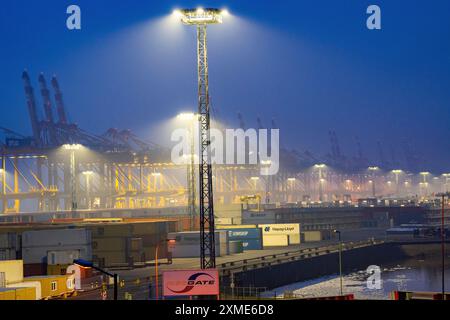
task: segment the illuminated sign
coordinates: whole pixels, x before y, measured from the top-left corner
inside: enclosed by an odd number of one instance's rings
[[[213,269],[209,269],[205,270],[187,270],[165,271],[163,273],[163,296],[184,296],[207,295],[219,295],[219,275],[217,270]]]

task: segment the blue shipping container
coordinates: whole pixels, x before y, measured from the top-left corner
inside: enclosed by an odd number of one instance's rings
[[[262,236],[262,230],[259,228],[241,228],[237,229],[226,229],[228,233],[228,236],[229,240],[242,240],[253,239],[257,239],[261,240]]]
[[[263,249],[262,242],[260,239],[250,239],[252,240],[247,240],[243,241],[243,249],[244,251],[249,250],[261,250]]]

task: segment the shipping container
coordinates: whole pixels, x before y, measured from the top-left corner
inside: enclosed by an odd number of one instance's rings
[[[128,264],[129,262],[128,258],[125,251],[119,250],[121,251],[96,251],[94,255],[93,256],[93,261],[102,267],[106,267],[116,265],[121,265]]]
[[[24,283],[29,281],[34,282],[40,282],[41,286],[41,299],[49,299],[59,297],[66,297],[74,293],[74,287],[75,281],[73,275],[47,275],[49,276],[44,276],[28,277],[24,278]]]
[[[218,225],[232,225],[233,223],[233,219],[231,218],[215,218],[215,224]]]
[[[47,264],[45,263],[34,263],[32,264],[24,264],[23,267],[23,272],[25,277],[33,276],[37,276],[46,275],[47,271]]]
[[[15,249],[11,249],[11,248],[9,249],[0,249],[0,261],[9,260],[14,260],[18,258],[18,255]]]
[[[40,300],[41,298],[41,286],[40,282],[36,281],[37,282],[30,281],[26,281],[28,282],[21,282],[12,284],[6,287],[11,288],[29,288],[29,290],[33,292],[32,293],[30,292],[29,294],[29,298],[34,297],[34,301],[35,300]],[[29,299],[29,300],[33,300],[33,299]]]
[[[251,250],[259,250],[263,249],[262,240],[258,239],[250,239],[248,240],[243,240],[243,247],[244,251]]]
[[[125,251],[126,245],[126,237],[108,237],[96,238],[96,237],[92,239],[92,250],[94,255],[97,251],[114,251],[121,250]]]
[[[174,258],[195,258],[200,257],[200,246],[197,244],[178,244],[168,248],[170,253],[171,251],[173,259]],[[216,256],[220,256],[225,255],[229,252],[227,249],[224,253],[223,248],[224,247],[221,247],[219,243],[216,243],[215,248],[215,250]]]
[[[3,249],[12,249],[16,250],[19,248],[19,244],[18,237],[17,233],[7,232],[9,233],[0,233],[0,250]]]
[[[16,292],[14,288],[0,288],[0,301],[3,300],[16,300]]]
[[[261,224],[257,226],[262,229],[263,235],[274,235],[278,234],[283,235],[291,235],[293,234],[300,235],[300,224],[296,223],[292,223],[288,224]]]
[[[55,264],[53,265],[47,265],[47,275],[64,275],[67,273],[67,269],[70,264]]]
[[[6,260],[4,261],[0,261],[0,272],[2,275],[3,280],[2,278],[3,285],[7,285],[19,282],[21,282],[24,276],[23,260]]]
[[[300,244],[301,240],[301,238],[300,234],[290,234],[292,235],[288,235],[288,237],[289,245],[293,245]]]
[[[258,226],[255,224],[244,224],[240,225],[220,225],[216,226],[217,231],[218,230],[225,229],[236,229],[255,228]]]
[[[54,229],[31,231],[27,231],[23,232],[22,237],[22,244],[23,248],[48,247],[59,247],[91,244],[91,235],[89,231],[85,229],[81,228],[80,229],[74,228],[69,229]]]
[[[237,240],[256,239],[261,239],[262,235],[262,232],[260,228],[241,228],[237,229],[232,228],[234,229],[224,229],[228,232],[228,236],[229,240]]]
[[[233,254],[242,253],[243,251],[243,241],[242,241],[236,240],[238,241],[229,241],[229,254]]]
[[[272,224],[276,222],[276,213],[272,211],[260,211],[262,212],[254,211],[244,211],[242,214],[242,223],[247,224]]]
[[[48,264],[48,253],[53,252],[60,251],[73,252],[77,251],[79,258],[86,260],[92,260],[92,252],[91,243],[84,245],[79,244],[79,245],[52,246],[32,247],[22,248],[22,259],[24,260],[24,264]]]
[[[277,235],[264,235],[263,238],[263,246],[265,247],[284,246],[288,246],[289,242],[288,241],[288,235],[279,234]]]
[[[72,264],[75,259],[79,259],[80,258],[80,254],[79,250],[66,250],[64,251],[48,251],[47,256],[47,265],[65,265]]]
[[[325,236],[325,234],[321,231],[304,231],[303,233],[302,231],[303,241],[306,242],[315,242],[324,240]]]

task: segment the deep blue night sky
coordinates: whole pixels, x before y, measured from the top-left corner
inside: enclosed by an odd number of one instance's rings
[[[226,8],[233,14],[223,25],[209,27],[210,88],[213,106],[220,120],[234,126],[238,124],[236,113],[243,112],[247,126],[256,127],[256,117],[260,116],[267,127],[273,117],[281,128],[280,135],[285,145],[322,154],[329,151],[328,130],[336,130],[344,154],[355,155],[355,135],[361,140],[365,154],[377,161],[376,142],[381,140],[387,155],[392,146],[401,161],[403,141],[411,141],[424,159],[423,170],[450,171],[450,1],[351,0],[269,1],[242,0],[238,1],[186,1],[42,0],[38,1],[4,0],[0,7],[0,34],[2,41],[0,53],[0,125],[25,134],[31,134],[21,79],[22,70],[28,69],[38,95],[37,75],[43,71],[49,79],[54,72],[59,77],[70,119],[84,129],[100,134],[112,127],[131,129],[147,140],[159,140],[151,130],[181,111],[196,108],[195,29],[170,23],[166,17],[175,8],[203,6]],[[80,5],[82,12],[82,31],[69,31],[66,27],[66,7],[71,4]],[[366,7],[371,4],[380,5],[382,12],[382,30],[372,32],[366,28]]]

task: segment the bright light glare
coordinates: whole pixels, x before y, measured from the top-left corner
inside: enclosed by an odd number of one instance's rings
[[[181,113],[177,115],[177,118],[181,120],[193,120],[195,118],[195,114],[193,113]]]
[[[82,174],[88,176],[92,175],[95,173],[93,171],[87,170],[88,171],[83,171]]]
[[[80,144],[64,144],[63,147],[65,150],[77,150],[81,149],[82,145]]]

